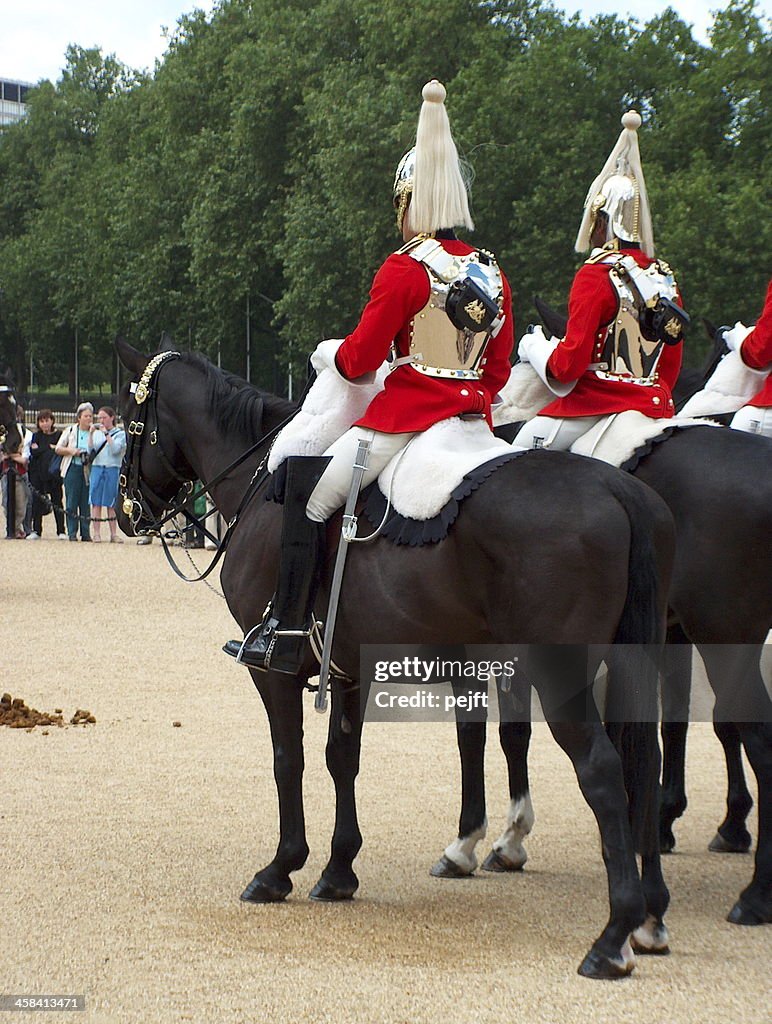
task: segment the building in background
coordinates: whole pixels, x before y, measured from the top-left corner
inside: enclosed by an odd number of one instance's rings
[[[0,128],[23,118],[27,114],[26,98],[27,90],[32,87],[32,83],[16,81],[7,79],[0,79]]]

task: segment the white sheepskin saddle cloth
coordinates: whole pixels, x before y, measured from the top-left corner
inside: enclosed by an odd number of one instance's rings
[[[388,366],[384,363],[377,372],[372,382],[361,384],[350,383],[331,367],[320,370],[299,411],[278,435],[270,451],[267,467],[272,474],[288,456],[320,456],[361,417],[377,394],[383,389],[385,379],[388,373]],[[341,343],[333,341],[324,343],[333,346]]]
[[[515,454],[513,447],[492,434],[484,420],[464,420],[455,417],[439,422],[414,438],[406,448],[395,456],[378,477],[378,487],[398,514],[409,519],[423,521],[435,518],[450,501],[453,493],[467,476],[484,464],[501,457]]]
[[[406,519],[424,521],[434,519],[452,500],[452,496],[467,475],[492,459],[507,461],[517,453],[512,446],[494,436],[483,419],[463,420],[456,417],[440,422],[415,437],[405,449],[396,455],[380,474],[378,487],[395,512]],[[269,455],[267,467],[272,473],[290,456],[320,456],[364,414],[371,401],[382,389],[389,368],[384,364],[370,383],[355,384],[345,380],[331,366],[321,370],[298,413],[278,435]],[[478,482],[490,473],[478,474]],[[469,494],[476,484],[467,488]]]
[[[716,422],[679,416],[668,419],[652,419],[637,411],[628,411],[604,417],[570,447],[573,453],[595,458],[619,468],[632,469],[639,458],[650,451],[653,445],[669,436],[674,430],[696,426],[719,426]]]
[[[499,426],[526,421],[534,417],[556,397],[543,382],[529,362],[518,362],[512,368],[509,379],[499,395],[499,401],[493,408],[493,426]]]
[[[720,362],[703,389],[692,396],[682,409],[682,415],[697,417],[726,414],[735,412],[745,405],[764,387],[769,371],[752,369],[744,364],[739,353],[731,350]],[[746,328],[744,333],[748,333],[750,329]]]

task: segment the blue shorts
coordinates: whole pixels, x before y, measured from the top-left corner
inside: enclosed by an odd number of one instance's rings
[[[119,473],[119,467],[106,467],[95,465],[91,466],[89,496],[89,501],[92,506],[113,508],[117,497]]]

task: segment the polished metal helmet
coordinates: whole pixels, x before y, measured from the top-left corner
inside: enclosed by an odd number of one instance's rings
[[[592,221],[594,226],[599,211],[605,213],[609,223],[609,232],[622,240],[640,243],[640,191],[637,179],[625,174],[617,173],[606,179],[592,202]]]
[[[649,256],[654,256],[654,241],[646,188],[640,158],[637,131],[641,124],[641,116],[635,111],[628,111],[622,118],[623,129],[601,172],[592,183],[586,197],[583,216],[575,246],[577,252],[583,252],[590,248],[592,235],[599,213],[603,211],[608,221],[607,242],[616,237],[623,241],[638,243]]]
[[[414,188],[415,170],[415,147],[411,147],[402,157],[397,167],[393,188],[393,201],[396,212],[398,229],[401,233],[405,213]]]

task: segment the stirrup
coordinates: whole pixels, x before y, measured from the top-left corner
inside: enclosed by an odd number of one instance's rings
[[[272,670],[292,675],[296,674],[303,662],[313,627],[306,629],[282,629],[277,619],[271,616],[262,620],[249,630],[241,642],[231,640],[222,648],[225,652],[234,657],[237,663],[264,671]],[[290,641],[284,646],[290,648],[282,652],[277,646],[281,640]],[[253,650],[253,644],[258,645],[261,639],[265,646]],[[284,659],[284,664],[272,664],[272,660],[282,663]],[[253,639],[257,632],[257,644]]]

